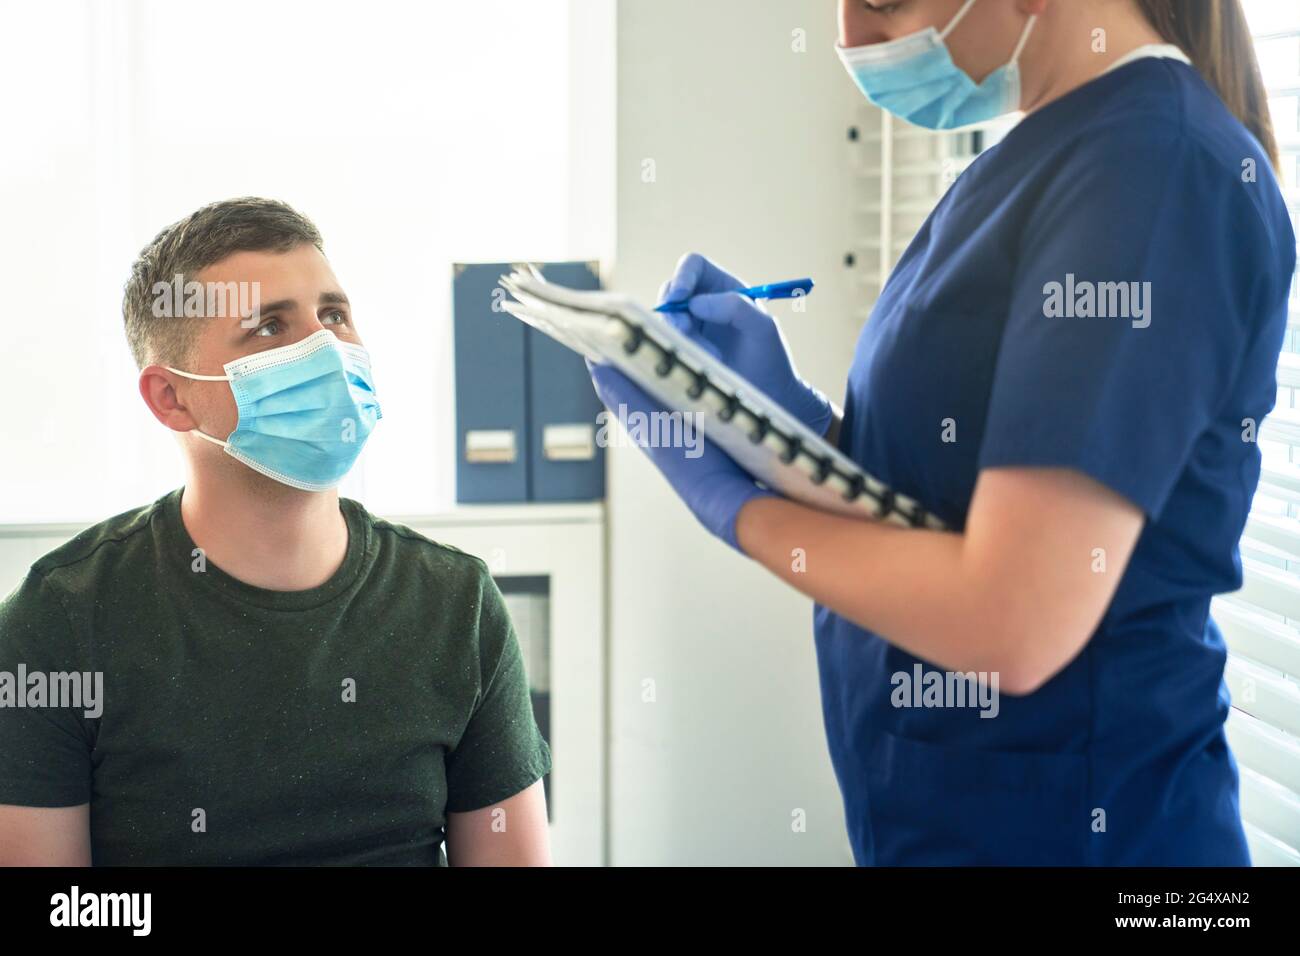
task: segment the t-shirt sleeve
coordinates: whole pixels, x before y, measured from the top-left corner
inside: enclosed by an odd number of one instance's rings
[[[1172,122],[1076,145],[1035,204],[1022,231],[1009,314],[999,348],[978,467],[1021,466],[1062,467],[1080,471],[1129,499],[1157,519],[1200,437],[1223,410],[1251,342],[1285,290],[1275,274],[1280,255],[1249,190],[1277,188],[1265,170],[1254,183],[1186,139]]]
[[[448,791],[446,809],[450,812],[464,812],[490,806],[524,790],[551,771],[551,752],[537,725],[521,650],[502,594],[485,567],[479,585],[478,639],[481,682],[477,703],[461,739],[446,759]]]
[[[91,700],[67,701],[52,691],[54,675],[93,675],[54,585],[34,569],[0,605],[0,804],[40,807],[74,806],[89,803],[92,791],[91,730],[86,714]],[[48,691],[42,700],[40,686],[43,681]]]

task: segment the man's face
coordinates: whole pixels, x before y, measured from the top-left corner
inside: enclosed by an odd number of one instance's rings
[[[259,304],[259,313],[254,321],[236,309],[228,309],[225,314],[203,319],[195,350],[185,371],[206,375],[222,375],[225,362],[298,342],[314,333],[327,328],[343,341],[362,344],[354,326],[349,302],[323,254],[311,244],[301,244],[286,253],[240,251],[188,277],[200,283],[243,284],[225,286],[230,289],[240,288],[256,290],[243,296]],[[237,427],[238,415],[234,397],[227,383],[191,381],[177,377],[177,387],[184,390],[181,397],[204,433],[224,440]]]

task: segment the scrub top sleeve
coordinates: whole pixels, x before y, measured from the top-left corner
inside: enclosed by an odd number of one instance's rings
[[[1124,136],[1125,146],[1114,148],[1115,137],[1105,137],[1106,149],[1078,145],[1042,193],[1023,230],[1010,307],[998,353],[978,467],[1063,467],[1081,471],[1134,502],[1151,518],[1158,517],[1198,439],[1224,407],[1251,339],[1267,313],[1268,265],[1278,259],[1262,219],[1238,173],[1159,125]]]

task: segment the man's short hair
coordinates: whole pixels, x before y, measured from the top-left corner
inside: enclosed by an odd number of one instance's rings
[[[182,284],[191,280],[193,274],[241,250],[286,252],[305,242],[323,251],[322,236],[311,221],[281,201],[254,197],[241,197],[209,204],[162,230],[139,254],[124,290],[123,311],[127,340],[138,368],[157,362],[183,368],[191,359],[202,320],[184,316],[183,309],[173,308],[174,317],[159,317],[154,313],[155,288],[159,282],[171,287],[179,274]]]

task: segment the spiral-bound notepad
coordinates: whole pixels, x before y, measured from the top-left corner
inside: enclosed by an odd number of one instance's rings
[[[766,394],[718,360],[665,319],[623,295],[599,291],[575,290],[547,282],[533,266],[521,266],[499,283],[514,297],[502,305],[508,312],[589,359],[617,367],[671,411],[695,413],[706,437],[723,449],[763,485],[790,498],[819,509],[913,527],[944,528],[944,524],[915,501],[888,488],[783,409]]]

